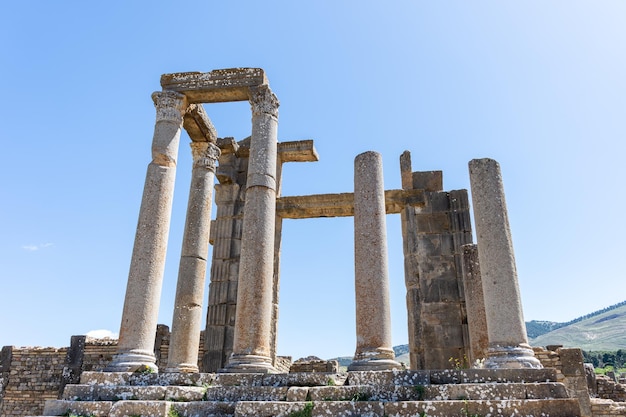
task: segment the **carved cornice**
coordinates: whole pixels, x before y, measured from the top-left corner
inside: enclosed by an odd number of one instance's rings
[[[158,92],[153,92],[152,97],[156,110],[156,121],[167,121],[179,124],[182,124],[184,115],[188,105],[185,96],[182,94],[171,91],[162,91]]]
[[[261,86],[249,88],[249,102],[250,102],[253,115],[258,115],[263,113],[272,115],[277,118],[278,116],[278,108],[280,104],[276,96],[267,85],[261,85]]]
[[[208,142],[191,142],[190,145],[192,150],[193,164],[193,168],[202,168],[215,171],[217,161],[221,153],[219,147],[212,143]]]

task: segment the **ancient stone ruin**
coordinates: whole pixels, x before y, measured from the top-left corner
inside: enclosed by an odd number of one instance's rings
[[[277,143],[278,102],[262,69],[239,68],[204,72],[166,74],[161,77],[162,91],[153,94],[156,112],[151,161],[148,166],[131,263],[118,342],[111,360],[102,368],[89,371],[77,366],[79,376],[61,387],[60,399],[47,400],[44,415],[144,416],[498,416],[592,416],[584,374],[543,367],[547,359],[537,355],[527,342],[500,168],[490,159],[471,160],[469,167],[477,242],[473,244],[467,190],[444,191],[440,171],[413,172],[409,151],[400,155],[401,190],[384,190],[382,156],[372,151],[355,156],[353,193],[298,196],[281,196],[282,163],[318,160],[312,140]],[[279,273],[282,219],[348,216],[354,217],[356,328],[357,341],[353,363],[344,374],[323,360],[290,366],[276,356]],[[157,320],[166,253],[179,141],[183,127],[191,139],[193,167],[172,324],[165,364],[161,364]],[[407,299],[410,370],[396,361],[392,349],[387,265],[386,214],[401,214]],[[220,138],[201,104],[249,100],[252,112],[251,136],[243,140]],[[206,270],[210,273],[206,328],[201,332]],[[217,212],[212,221],[213,187]],[[210,265],[207,258],[210,243],[213,247]]]

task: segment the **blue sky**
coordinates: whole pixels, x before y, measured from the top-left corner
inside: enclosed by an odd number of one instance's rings
[[[283,174],[283,195],[353,191],[353,157],[366,150],[375,150],[383,154],[386,189],[400,188],[399,154],[411,150],[414,170],[443,170],[445,190],[469,188],[467,161],[488,156],[501,162],[526,319],[565,321],[626,299],[623,259],[626,252],[623,191],[626,124],[626,3],[619,1],[349,1],[305,2],[26,1],[2,3],[0,32],[1,74],[4,94],[0,102],[0,139],[4,153],[0,169],[0,345],[68,346],[70,336],[98,329],[118,331],[136,223],[150,149],[155,113],[149,94],[160,89],[159,76],[164,73],[238,67],[264,67],[272,88],[280,100],[279,141],[314,139],[321,161],[286,165]],[[352,218],[284,221],[278,353],[296,357],[350,355],[355,348]],[[172,226],[159,322],[170,324],[187,197],[191,157],[185,136],[181,142]],[[405,301],[399,216],[387,216],[394,345],[407,342]],[[247,137],[250,133],[250,111],[247,102],[205,106],[220,136]]]

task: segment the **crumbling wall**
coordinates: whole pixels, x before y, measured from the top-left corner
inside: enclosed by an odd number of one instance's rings
[[[85,371],[101,371],[109,364],[117,350],[117,339],[96,339],[83,336],[72,336],[70,346],[61,348],[45,347],[24,347],[4,346],[0,354],[0,417],[13,417],[42,414],[45,400],[59,398],[65,385],[79,382],[81,373]],[[158,367],[166,367],[169,344],[169,330],[167,326],[159,325],[155,342]],[[199,359],[203,354],[203,345],[201,341]]]
[[[543,366],[557,369],[557,382],[563,382],[570,396],[579,399],[581,407],[581,415],[588,415],[596,417],[613,417],[626,415],[626,387],[605,376],[594,376],[588,379],[581,349],[563,348],[559,346],[552,346],[548,349],[540,348],[534,348],[535,355],[541,362]]]
[[[604,399],[609,399],[618,402],[626,402],[626,386],[606,376],[600,375],[596,377],[596,383],[597,393],[598,397]]]
[[[0,405],[0,415],[7,417],[33,415],[41,414],[45,400],[58,398],[59,388],[62,382],[63,369],[68,348],[46,348],[38,347],[18,348],[9,346],[3,348],[2,361],[0,368],[3,372],[2,395]]]

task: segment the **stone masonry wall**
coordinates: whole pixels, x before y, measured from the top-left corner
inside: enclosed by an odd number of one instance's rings
[[[7,417],[33,415],[41,414],[45,400],[58,398],[59,388],[61,384],[64,364],[68,348],[46,348],[38,347],[24,348],[4,347],[0,367],[3,371],[2,394],[0,398],[0,415]]]
[[[581,406],[582,415],[587,415],[595,417],[609,417],[626,416],[626,387],[604,376],[594,376],[590,378],[586,375],[581,349],[567,349],[554,346],[549,349],[539,348],[534,348],[535,354],[544,367],[556,368],[557,374],[557,381],[564,383],[570,396],[579,398]]]
[[[626,386],[620,383],[618,383],[606,376],[596,376],[596,382],[597,394],[599,398],[605,399],[609,399],[618,402],[626,402]]]
[[[78,382],[83,371],[102,371],[111,360],[117,349],[117,339],[94,339],[83,336],[72,336],[70,346],[61,348],[45,347],[21,347],[7,346],[3,347],[0,356],[0,417],[16,417],[41,414],[46,399],[58,399],[65,385]],[[166,366],[169,344],[169,327],[159,324],[156,336],[157,365],[161,368]],[[201,359],[204,351],[201,334],[199,357]]]

